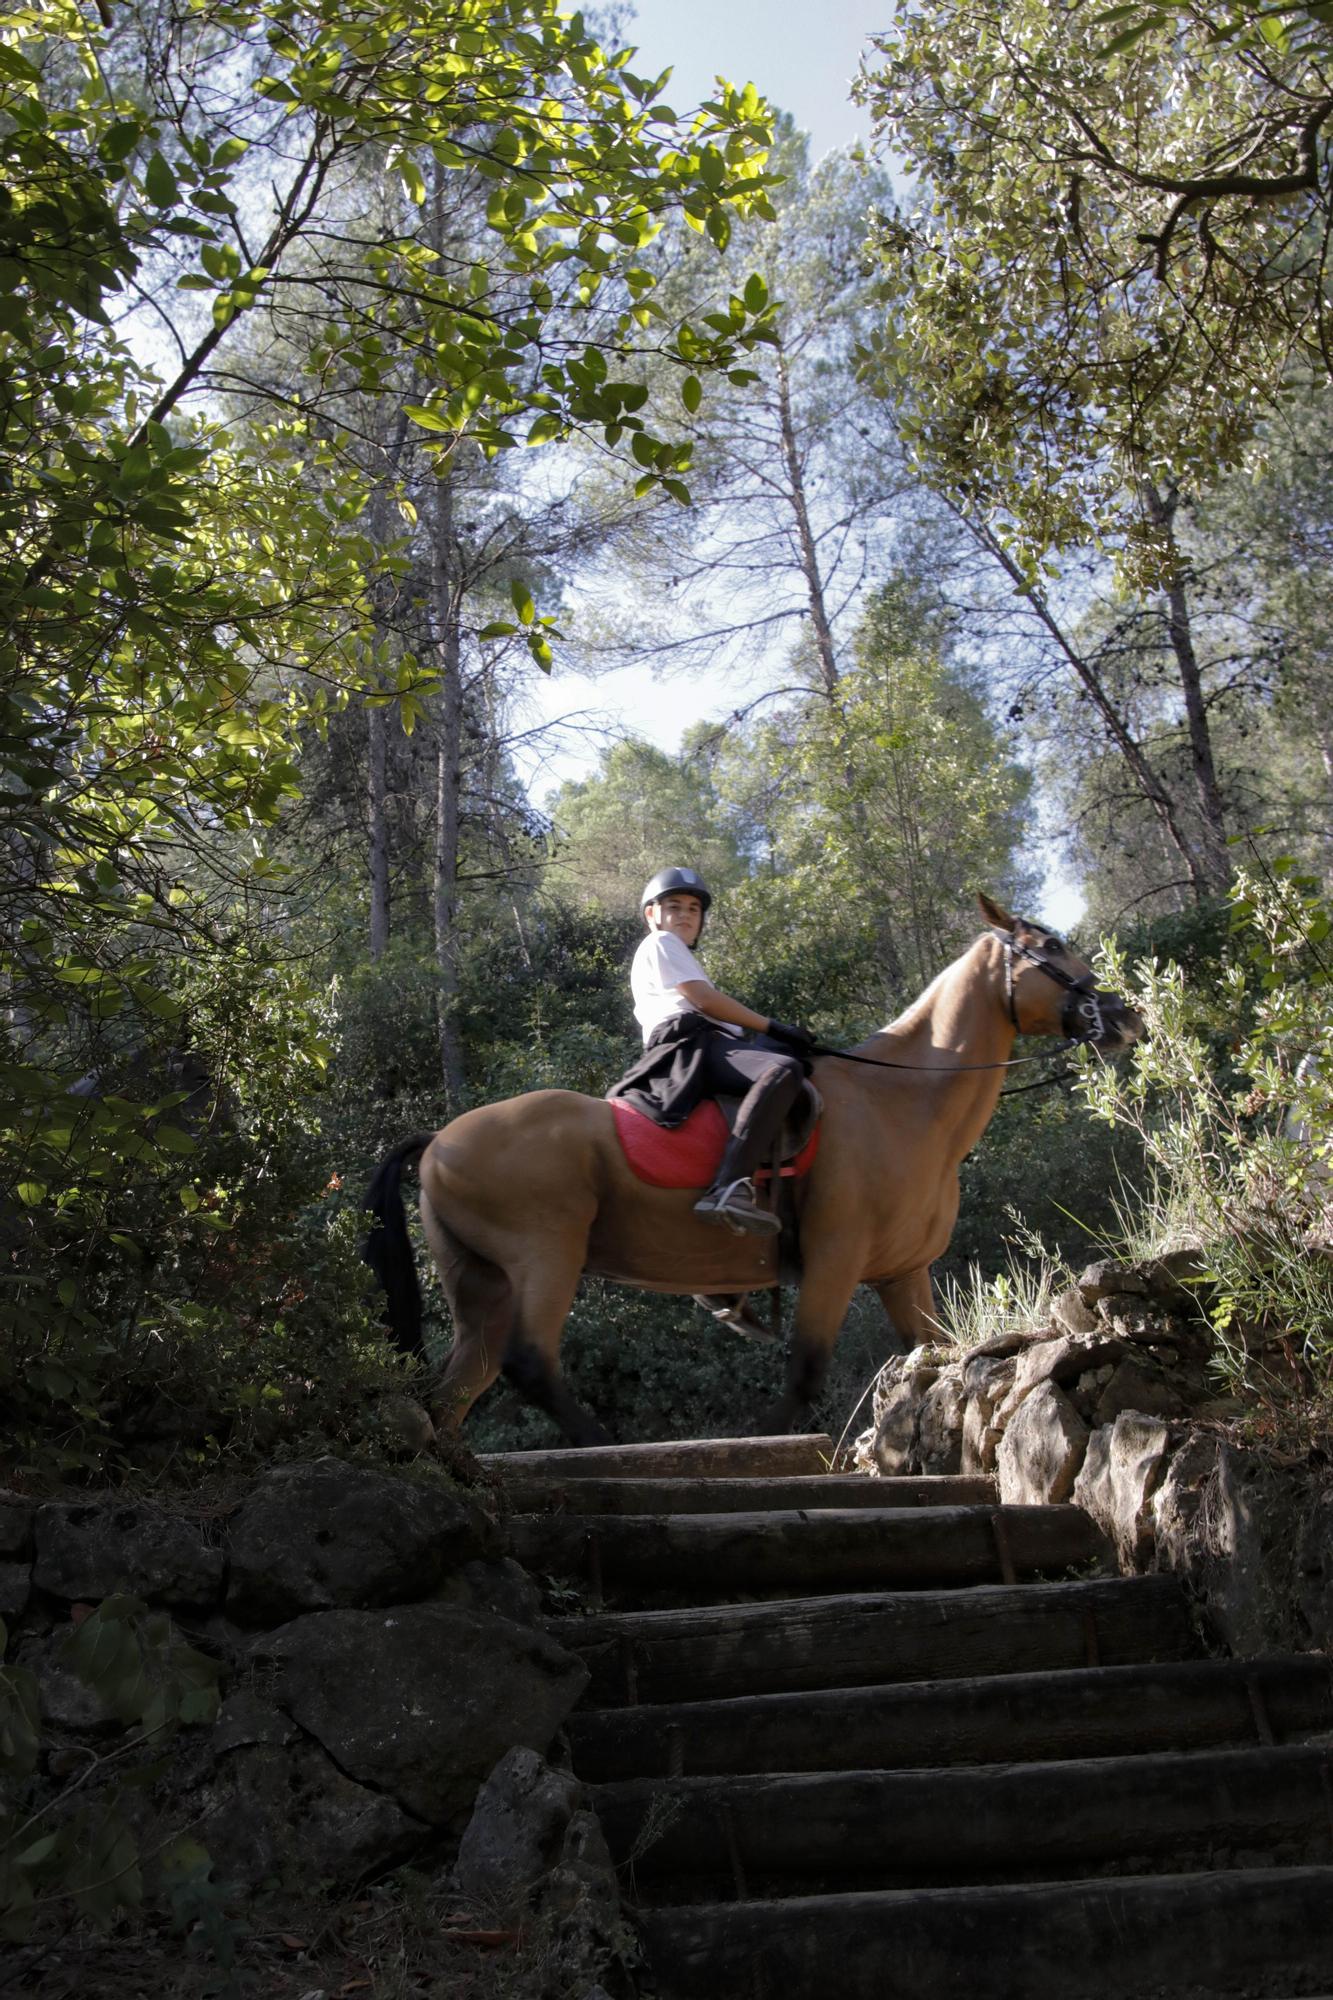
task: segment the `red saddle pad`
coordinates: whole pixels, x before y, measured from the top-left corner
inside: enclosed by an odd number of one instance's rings
[[[729,1129],[720,1107],[712,1100],[703,1100],[679,1127],[664,1129],[620,1098],[611,1100],[617,1135],[630,1170],[648,1185],[667,1188],[706,1188],[712,1181],[729,1136]],[[802,1151],[780,1169],[782,1177],[800,1177],[810,1169],[818,1152],[820,1128],[818,1124]],[[755,1178],[768,1178],[762,1170]]]

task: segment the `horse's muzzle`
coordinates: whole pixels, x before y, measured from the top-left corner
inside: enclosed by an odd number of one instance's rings
[[[1101,1055],[1113,1055],[1146,1038],[1146,1025],[1141,1014],[1115,994],[1097,990],[1078,990],[1070,994],[1062,1020],[1063,1031],[1069,1039],[1091,1046]]]

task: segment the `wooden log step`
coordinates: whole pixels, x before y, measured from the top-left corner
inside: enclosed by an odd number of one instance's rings
[[[1333,1728],[1333,1663],[1320,1654],[1247,1662],[1213,1659],[765,1695],[576,1712],[568,1721],[575,1767],[582,1779],[598,1782],[636,1776],[914,1767],[1129,1754],[1291,1740]]]
[[[822,1473],[832,1461],[834,1446],[827,1434],[687,1440],[480,1455],[480,1463],[502,1474],[510,1470],[520,1477],[720,1477]]]
[[[727,1592],[771,1592],[971,1584],[1058,1571],[1104,1557],[1106,1541],[1089,1516],[1076,1507],[1039,1505],[1003,1508],[821,1509],[746,1514],[694,1515],[518,1516],[508,1522],[511,1553],[529,1569],[543,1574],[583,1578],[623,1596],[659,1596],[686,1588],[695,1602]]]
[[[1098,1879],[1065,1883],[850,1894],[662,1909],[643,1917],[643,1940],[655,1991],[667,2000],[825,2000],[954,2000],[969,1994],[1009,2000],[1230,2000],[1326,1987],[1333,1958],[1333,1867]]]
[[[600,1514],[648,1514],[753,1512],[771,1509],[848,1508],[884,1509],[996,1504],[996,1483],[988,1476],[928,1476],[882,1479],[860,1474],[810,1474],[766,1477],[558,1477],[513,1470],[511,1460],[504,1469],[504,1494],[516,1511]]]
[[[1333,1863],[1329,1753],[1324,1747],[1291,1746],[978,1767],[638,1780],[596,1787],[594,1805],[617,1863],[634,1859],[635,1895],[656,1901],[697,1899],[700,1877],[724,1880],[738,1869],[748,1884],[792,1894],[793,1886],[883,1889],[1118,1873],[1181,1872],[1218,1866]]]
[[[760,1603],[604,1614],[551,1621],[552,1636],[587,1660],[591,1676],[586,1698],[590,1706],[950,1678],[1187,1658],[1199,1651],[1178,1580],[1165,1575],[947,1590],[865,1593]]]

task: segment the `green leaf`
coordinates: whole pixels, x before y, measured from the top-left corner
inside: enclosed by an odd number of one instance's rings
[[[408,404],[403,406],[405,414],[422,428],[437,434],[452,434],[457,426],[440,416],[437,411],[422,405]]]
[[[519,628],[512,623],[504,621],[492,621],[482,628],[478,634],[478,639],[485,640],[512,637]]]
[[[118,165],[133,151],[142,135],[143,127],[138,119],[129,119],[115,121],[103,134],[98,144],[98,155],[109,164]]]
[[[702,401],[702,386],[697,376],[689,375],[684,380],[681,386],[681,398],[688,412],[694,414],[699,408]]]
[[[158,1126],[153,1135],[154,1142],[160,1149],[179,1155],[194,1154],[198,1149],[196,1140],[182,1129],[168,1125]]]
[[[516,578],[511,584],[510,591],[512,601],[521,624],[527,626],[533,623],[535,616],[535,607],[531,596],[525,584]]]
[[[175,204],[179,197],[179,187],[175,173],[159,151],[155,151],[148,162],[144,179],[146,192],[157,207],[166,208]]]
[[[753,273],[747,278],[743,291],[743,297],[746,307],[750,313],[756,315],[762,312],[768,304],[768,290],[764,280],[760,274]]]

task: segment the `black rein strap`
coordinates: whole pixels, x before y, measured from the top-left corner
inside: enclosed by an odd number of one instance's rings
[[[1007,933],[998,930],[993,933],[1005,947],[1005,998],[1011,1020],[1017,1032],[1022,1033],[1017,1017],[1013,985],[1013,955],[1017,953],[1036,965],[1072,996],[1079,996],[1093,1003],[1094,1034],[1100,1030],[1101,1021],[1091,972],[1076,979]],[[862,1056],[816,1043],[811,1050],[812,1054],[875,1067],[907,1071],[920,1074],[948,1074],[1000,1070],[1040,1062],[1090,1039],[1093,1035],[1068,1035],[1055,1051],[1045,1051],[1001,1063],[936,1065],[912,1064]],[[1056,1084],[1076,1074],[1070,1069],[1056,1075],[1000,1094],[1011,1095]]]

